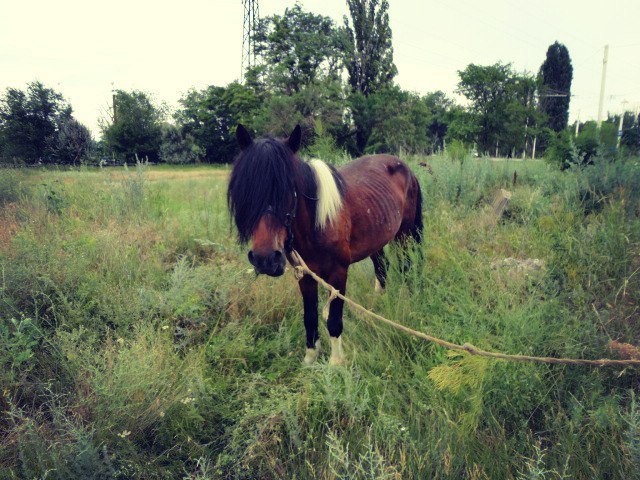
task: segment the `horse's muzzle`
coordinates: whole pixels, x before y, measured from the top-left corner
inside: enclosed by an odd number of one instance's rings
[[[278,250],[272,252],[266,255],[258,255],[252,249],[248,254],[248,258],[250,262],[254,267],[257,274],[265,274],[274,277],[280,276],[284,273],[286,260],[282,251]]]

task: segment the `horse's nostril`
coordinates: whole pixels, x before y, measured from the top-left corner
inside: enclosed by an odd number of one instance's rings
[[[255,265],[254,260],[255,262],[254,254],[252,250],[251,249],[248,253],[248,257],[249,261],[252,265]]]
[[[282,251],[278,250],[272,253],[272,262],[275,264],[281,263],[283,255]]]

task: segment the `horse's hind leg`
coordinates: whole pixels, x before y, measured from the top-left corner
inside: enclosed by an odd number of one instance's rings
[[[408,250],[409,245],[412,237],[410,232],[410,228],[401,228],[395,238],[395,242],[398,248],[396,254],[399,261],[399,266],[400,272],[404,274],[411,269],[412,262]]]
[[[399,230],[396,235],[395,239],[403,249],[400,268],[403,273],[407,272],[411,267],[411,259],[407,250],[407,243],[412,241],[418,244],[422,242],[423,229],[422,206],[423,200],[420,186],[416,178],[412,176],[412,184],[408,196],[409,201],[405,208],[401,225]]]
[[[376,275],[375,290],[379,292],[385,289],[386,285],[387,267],[388,263],[383,249],[381,249],[370,257],[373,263],[375,275]]]

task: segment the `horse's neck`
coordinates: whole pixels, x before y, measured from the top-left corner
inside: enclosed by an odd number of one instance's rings
[[[295,243],[301,244],[307,241],[313,233],[315,218],[313,218],[311,210],[308,205],[309,200],[306,195],[306,192],[300,192],[298,195],[299,197],[296,215],[294,225],[293,225],[296,236],[300,241]]]

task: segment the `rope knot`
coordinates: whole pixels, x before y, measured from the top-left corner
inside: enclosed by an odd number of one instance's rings
[[[305,274],[305,270],[304,269],[301,265],[296,265],[298,266],[294,266],[294,277],[299,281],[303,278]]]

